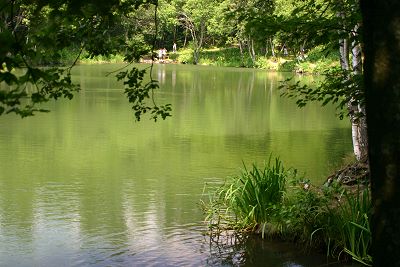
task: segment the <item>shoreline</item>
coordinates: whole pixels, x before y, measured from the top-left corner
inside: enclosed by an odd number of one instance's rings
[[[240,54],[239,50],[235,48],[220,48],[216,49],[205,49],[201,51],[197,65],[190,62],[194,62],[191,49],[183,49],[169,55],[168,59],[160,60],[153,60],[148,56],[142,57],[138,63],[152,64],[180,64],[223,67],[228,67],[252,69],[257,69],[280,72],[290,72],[302,75],[318,75],[322,74],[327,70],[339,66],[339,59],[334,55],[327,57],[318,50],[309,52],[305,57],[301,58],[292,55],[284,56],[280,55],[270,56],[259,56],[255,59],[251,59],[247,54]],[[85,58],[78,60],[78,64],[95,64],[118,63],[124,63],[122,54],[107,58],[101,57],[89,59]]]

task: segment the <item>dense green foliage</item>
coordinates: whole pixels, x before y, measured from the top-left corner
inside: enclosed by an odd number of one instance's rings
[[[23,117],[30,116],[39,111],[47,111],[39,104],[62,97],[72,98],[74,92],[79,91],[79,86],[71,82],[71,68],[83,54],[90,58],[101,56],[108,56],[119,53],[124,55],[124,61],[130,63],[138,60],[143,55],[151,51],[149,43],[157,30],[155,21],[157,6],[157,1],[134,0],[114,1],[69,1],[61,3],[57,1],[35,1],[11,0],[0,2],[0,38],[1,42],[0,59],[1,64],[0,75],[0,115],[4,113],[16,113]],[[118,74],[118,79],[124,79],[129,101],[132,105],[137,121],[143,113],[151,111],[153,120],[159,115],[163,118],[169,116],[170,106],[157,106],[150,91],[158,88],[158,83],[150,77],[150,83],[142,84],[143,75],[134,75],[142,72],[136,69],[128,71],[131,75]],[[75,54],[70,67],[55,66],[67,55],[70,59],[71,55]],[[145,9],[155,14],[142,18],[139,12]],[[141,31],[143,24],[144,19],[148,31]],[[131,21],[136,23],[136,27],[131,27]]]
[[[339,66],[336,56],[332,53],[327,56],[318,46],[310,51],[306,60],[295,58],[290,56],[286,57],[278,54],[274,57],[264,56],[260,56],[253,62],[250,56],[246,51],[242,56],[238,47],[230,47],[228,48],[216,48],[204,49],[198,54],[200,55],[198,63],[199,65],[234,67],[257,68],[273,71],[292,72],[303,74],[323,74],[330,68],[334,68]],[[182,49],[177,53],[170,54],[170,59],[176,62],[185,64],[193,61],[193,51],[190,49]]]
[[[343,259],[352,259],[369,266],[373,260],[370,255],[371,243],[370,221],[372,209],[369,189],[361,186],[354,192],[335,183],[320,189],[310,185],[307,180],[298,178],[296,171],[292,170],[285,171],[280,160],[275,158],[275,164],[268,163],[261,169],[254,165],[251,170],[244,169],[241,175],[230,178],[219,188],[211,190],[208,200],[203,205],[210,228],[212,234],[218,235],[221,231],[234,228],[238,231],[261,233],[263,237],[278,236],[283,239],[305,243],[312,247],[325,248],[328,256]]]
[[[347,114],[354,125],[360,128],[357,138],[360,154],[355,152],[358,158],[366,154],[365,122],[359,119],[365,116],[364,103],[364,94],[362,89],[361,24],[361,16],[357,0],[325,1],[294,1],[226,0],[217,2],[207,1],[200,5],[193,5],[195,1],[161,0],[160,5],[162,35],[158,35],[159,47],[171,46],[174,42],[180,47],[178,56],[174,54],[172,59],[187,63],[224,66],[254,67],[272,70],[287,71],[295,71],[299,73],[317,73],[325,76],[324,82],[313,88],[298,83],[286,82],[283,87],[283,95],[295,98],[300,108],[310,101],[320,101],[324,106],[328,103],[338,103],[338,112],[341,119]],[[215,46],[225,48],[220,50],[214,50]]]
[[[308,101],[335,102],[340,109],[348,108],[340,114],[348,113],[355,131],[353,135],[358,151],[357,158],[365,157],[367,149],[363,83],[363,66],[362,48],[371,46],[371,51],[367,51],[366,55],[371,55],[371,61],[384,60],[383,68],[379,65],[378,78],[374,77],[375,72],[367,73],[376,81],[386,80],[390,75],[380,74],[395,68],[397,63],[390,60],[398,58],[397,54],[389,55],[398,48],[376,41],[380,38],[397,45],[397,39],[385,40],[385,36],[398,31],[393,22],[399,17],[391,12],[390,7],[395,6],[395,0],[378,6],[382,8],[380,28],[375,29],[374,20],[368,21],[367,26],[373,30],[367,46],[363,46],[361,16],[358,0],[299,1],[271,0],[230,0],[216,1],[151,0],[71,1],[39,0],[0,0],[0,114],[15,113],[23,117],[32,115],[36,112],[47,111],[40,104],[63,97],[71,99],[80,86],[71,83],[71,67],[60,67],[56,66],[68,52],[76,55],[70,66],[84,53],[90,58],[122,54],[126,63],[134,62],[144,55],[152,58],[155,48],[170,47],[176,42],[179,48],[190,46],[193,52],[190,61],[196,64],[200,62],[202,48],[219,47],[236,47],[240,52],[240,66],[268,66],[262,56],[276,57],[277,52],[303,61],[308,53],[317,47],[322,47],[328,53],[339,51],[338,59],[340,67],[327,73],[325,82],[314,90],[298,84],[288,84],[285,94],[297,98],[299,106],[304,106]],[[144,113],[152,113],[155,120],[159,114],[163,118],[169,116],[170,105],[159,106],[155,103],[152,93],[159,85],[151,76],[148,83],[143,82],[144,73],[137,69],[123,72],[117,77],[124,80],[127,94],[137,120]],[[305,60],[301,69],[312,67]],[[393,97],[389,95],[388,100],[382,101],[384,107]],[[385,21],[387,13],[393,21]],[[388,128],[399,124],[390,122]],[[374,16],[365,9],[366,16]],[[379,109],[369,114],[380,114]],[[376,151],[387,151],[379,146]],[[383,135],[382,140],[390,139]],[[376,42],[380,45],[371,45]]]
[[[321,73],[333,64],[317,62],[312,55],[316,48],[322,50],[325,55],[335,55],[337,63],[340,59],[338,53],[340,40],[347,38],[349,42],[359,42],[358,25],[360,17],[356,1],[350,0],[336,1],[297,1],[223,0],[192,1],[170,0],[149,1],[141,0],[87,1],[83,3],[67,2],[60,4],[56,1],[31,1],[15,0],[2,2],[0,12],[0,37],[2,41],[0,82],[7,85],[1,92],[0,113],[16,112],[22,116],[32,115],[36,111],[43,111],[38,104],[61,97],[71,97],[80,88],[70,82],[70,68],[61,68],[45,69],[38,66],[58,64],[67,55],[72,66],[78,58],[96,58],[101,61],[110,59],[110,56],[120,54],[122,60],[129,63],[138,60],[142,57],[153,58],[152,52],[160,48],[167,48],[170,52],[173,42],[177,44],[179,55],[178,60],[187,63],[251,67],[277,70]],[[314,100],[335,101],[336,97],[345,102],[351,99],[359,102],[361,94],[353,92],[359,79],[348,78],[358,74],[346,69],[334,74],[344,81],[352,81],[348,87],[353,90],[335,91],[325,89],[336,83],[326,83],[321,86],[317,97],[292,86],[289,95],[302,98],[301,104]],[[140,99],[141,104],[131,103],[137,111],[157,109],[167,117],[170,107],[156,105],[154,99],[149,103],[145,99],[153,98],[151,94]],[[216,55],[202,50],[214,47],[229,48]],[[151,81],[153,90],[158,87],[157,81]],[[138,87],[133,86],[131,90],[139,95]],[[171,58],[177,58],[176,54],[170,53]],[[135,80],[129,80],[127,84],[132,84]]]

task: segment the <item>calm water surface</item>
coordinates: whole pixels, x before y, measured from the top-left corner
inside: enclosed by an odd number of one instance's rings
[[[205,232],[202,213],[198,206],[205,183],[221,183],[226,176],[237,174],[242,163],[263,162],[270,154],[279,155],[287,167],[295,167],[317,184],[322,182],[329,169],[340,161],[345,154],[352,150],[349,123],[336,119],[334,107],[322,108],[317,105],[311,105],[299,110],[292,100],[280,98],[277,88],[280,80],[287,78],[282,74],[242,69],[165,65],[155,66],[154,76],[159,79],[161,88],[157,94],[157,102],[173,104],[173,118],[155,123],[144,118],[141,123],[134,123],[133,116],[123,92],[122,85],[106,73],[118,69],[119,65],[91,65],[76,67],[74,79],[82,84],[82,91],[71,101],[60,101],[48,104],[53,112],[22,120],[12,115],[0,116],[0,266],[272,266],[319,266],[325,262],[324,256],[299,254],[300,249],[284,244],[254,239],[242,241],[227,238],[219,243],[211,242]]]

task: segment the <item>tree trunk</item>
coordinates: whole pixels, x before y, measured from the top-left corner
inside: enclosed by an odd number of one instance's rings
[[[197,65],[198,61],[198,52],[199,54],[198,40],[196,32],[194,28],[193,26],[193,28],[189,28],[190,31],[192,36],[193,48],[193,64],[196,65]]]
[[[350,69],[349,58],[349,39],[348,41],[349,36],[347,31],[348,31],[345,21],[346,19],[346,15],[344,9],[344,4],[342,0],[338,0],[341,11],[337,12],[337,16],[339,19],[339,24],[341,28],[338,32],[342,35],[342,37],[339,41],[340,61],[341,68],[348,71]]]
[[[348,39],[341,39],[339,40],[340,62],[341,68],[344,70],[348,70],[350,69],[349,60],[349,43]]]
[[[192,37],[193,47],[193,64],[196,65],[198,64],[199,60],[199,56],[200,50],[202,46],[203,41],[206,28],[204,22],[201,22],[199,31],[200,31],[198,35],[198,31],[197,33],[195,26],[191,21],[187,21],[187,27],[191,33]]]
[[[352,64],[353,72],[356,74],[361,74],[362,72],[362,66],[361,51],[361,47],[359,43],[355,41],[353,41],[352,44]],[[354,29],[354,34],[355,36],[358,35],[359,27],[359,25],[356,25]]]
[[[360,114],[365,114],[364,108],[359,105],[355,99],[351,99],[347,105],[348,110],[351,124],[352,134],[353,152],[357,160],[360,160],[363,156],[367,154],[366,147],[366,127],[365,118],[361,117]],[[342,70],[346,71],[350,71],[349,50],[349,38],[344,38],[339,40],[339,47],[340,65]],[[354,42],[352,44],[352,69],[354,74],[358,75],[362,73],[360,46]],[[345,19],[345,15],[343,11],[337,13],[337,15],[341,20],[342,23]],[[340,25],[344,28],[338,31],[342,34],[346,37],[346,28],[344,23]]]
[[[373,266],[400,266],[400,182],[400,74],[400,0],[389,0],[373,1],[363,0],[361,4],[363,19],[365,58],[365,72],[366,100],[369,146],[369,155],[371,178],[373,213],[371,226],[372,232],[372,246]]]
[[[244,63],[244,55],[243,48],[243,44],[239,38],[239,45],[241,57],[241,65],[242,67],[245,66]]]
[[[192,35],[194,36],[193,39],[193,64],[196,65],[198,64],[199,58],[199,50],[197,38],[195,36],[197,35]]]
[[[272,56],[275,57],[275,49],[274,51],[275,48],[273,43],[273,39],[271,38],[270,37],[271,50]]]
[[[183,47],[186,47],[187,39],[187,31],[188,31],[186,27],[185,31],[185,35]]]
[[[173,42],[176,43],[176,35],[177,31],[177,27],[175,24],[173,32]]]
[[[254,41],[255,40],[251,39],[251,53],[253,61],[253,64],[255,64],[256,59],[256,55],[254,47]]]
[[[352,124],[352,135],[353,151],[355,156],[357,160],[360,160],[367,155],[367,149],[368,145],[367,138],[367,127],[365,115],[365,107],[360,104],[356,99],[352,98],[347,105],[348,110],[351,124]],[[362,75],[361,45],[355,41],[352,44],[351,54],[352,52],[352,71],[354,75]],[[341,39],[339,41],[340,63],[341,69],[346,71],[350,71],[349,58],[349,43],[348,39]],[[354,34],[358,34],[357,32],[359,27],[358,24],[354,29]],[[342,17],[343,15],[341,12],[338,16]],[[357,89],[361,91],[361,88]]]
[[[196,65],[198,64],[199,58],[199,52],[197,48],[195,48],[193,52],[194,60],[193,64]]]
[[[303,60],[305,59],[305,51],[306,39],[305,41],[304,39],[303,44],[300,45],[300,59]]]
[[[350,113],[350,118],[352,126],[352,133],[353,151],[355,156],[357,160],[360,160],[368,154],[367,127],[365,115],[365,108],[359,104],[352,105],[351,100],[348,104],[348,108]]]
[[[365,114],[366,116],[365,107],[360,103],[353,100],[348,103],[349,109],[350,118],[352,125],[352,136],[354,153],[358,161],[359,160],[368,154],[367,128],[366,119]],[[360,44],[353,40],[352,45],[352,70],[354,75],[362,75],[362,69],[361,48]],[[357,25],[354,29],[354,33],[357,34],[359,26]]]
[[[247,41],[249,54],[250,56],[252,61],[253,67],[255,64],[255,59],[256,61],[254,47],[254,42],[249,35],[248,39],[248,43]]]

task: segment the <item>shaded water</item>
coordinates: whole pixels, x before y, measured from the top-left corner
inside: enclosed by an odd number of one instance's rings
[[[135,124],[120,83],[106,73],[118,69],[119,65],[90,65],[76,67],[74,77],[82,86],[82,91],[71,101],[61,101],[49,104],[52,112],[22,120],[12,115],[0,117],[0,266],[230,266],[234,265],[263,266],[318,266],[325,262],[323,255],[300,255],[297,249],[285,244],[250,239],[246,241],[229,240],[219,243],[211,242],[204,232],[203,216],[198,204],[205,183],[220,183],[226,176],[236,174],[243,163],[262,162],[271,154],[279,155],[286,166],[296,167],[315,183],[321,183],[331,167],[339,162],[344,155],[351,151],[350,129],[348,123],[338,120],[332,107],[322,108],[315,103],[299,111],[293,100],[280,98],[277,90],[278,82],[286,77],[281,74],[254,70],[168,65],[155,65],[154,76],[159,79],[161,88],[157,94],[157,102],[173,104],[173,118],[155,123],[146,120]]]

